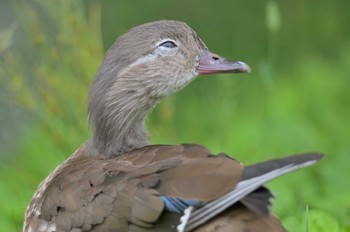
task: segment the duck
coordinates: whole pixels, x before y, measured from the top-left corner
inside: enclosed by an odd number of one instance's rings
[[[240,232],[279,232],[286,231],[278,218],[270,210],[274,195],[264,184],[268,181],[295,170],[315,164],[322,158],[323,154],[313,152],[298,154],[245,166],[239,161],[224,153],[214,154],[206,147],[198,144],[157,145],[149,143],[149,134],[145,125],[145,120],[154,107],[164,98],[180,90],[200,76],[212,74],[249,73],[251,68],[244,62],[226,59],[210,51],[195,31],[184,22],[171,20],[160,20],[136,26],[118,38],[108,51],[92,83],[89,93],[88,117],[92,130],[92,136],[40,183],[26,210],[22,232],[79,232],[86,231],[117,232],[184,231],[207,232],[221,231]]]

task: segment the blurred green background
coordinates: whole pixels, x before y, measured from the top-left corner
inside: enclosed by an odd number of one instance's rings
[[[228,58],[245,61],[252,67],[252,73],[248,75],[222,75],[199,78],[184,90],[162,102],[150,116],[148,121],[153,143],[179,143],[186,142],[199,143],[211,148],[213,152],[227,152],[247,164],[271,158],[307,151],[318,151],[326,153],[326,158],[317,165],[283,177],[268,184],[276,195],[273,209],[290,231],[330,232],[337,231],[350,231],[350,135],[350,0],[331,1],[327,0],[311,1],[297,0],[291,1],[195,0],[179,1],[157,0],[82,1],[2,0],[0,4],[0,224],[0,231],[20,231],[25,209],[39,183],[90,136],[86,118],[87,90],[103,58],[103,54],[117,38],[133,26],[158,19],[175,19],[185,21],[196,30],[211,50]]]

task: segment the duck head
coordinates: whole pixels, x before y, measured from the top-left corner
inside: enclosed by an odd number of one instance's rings
[[[99,153],[108,157],[121,154],[136,148],[148,145],[148,134],[144,126],[144,121],[148,114],[161,99],[183,88],[198,76],[203,75],[221,73],[238,73],[251,71],[249,66],[243,62],[228,60],[209,51],[205,44],[189,26],[183,22],[162,20],[141,25],[133,28],[119,38],[109,50],[94,80],[90,90],[89,119],[93,128],[92,146],[98,149]]]

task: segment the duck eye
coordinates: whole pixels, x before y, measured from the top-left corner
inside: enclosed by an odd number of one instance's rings
[[[177,47],[177,43],[176,45],[173,41],[166,41],[162,43],[158,46],[161,47],[169,48],[173,48]]]

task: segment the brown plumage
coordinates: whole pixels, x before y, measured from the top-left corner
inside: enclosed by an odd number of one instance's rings
[[[27,209],[23,228],[24,232],[83,231],[132,231],[136,232],[157,231],[232,231],[236,232],[265,231],[277,232],[285,231],[277,218],[271,214],[269,208],[272,195],[268,189],[262,186],[267,181],[283,174],[315,163],[323,156],[319,154],[304,154],[244,167],[241,163],[224,154],[212,155],[210,151],[202,146],[193,144],[173,145],[149,145],[147,132],[144,126],[144,121],[148,114],[161,99],[181,89],[199,75],[230,72],[249,72],[249,67],[243,62],[230,61],[210,52],[193,30],[184,23],[175,21],[159,21],[135,27],[120,37],[108,52],[97,74],[90,90],[89,117],[93,130],[93,136],[68,159],[55,169],[40,185]]]

